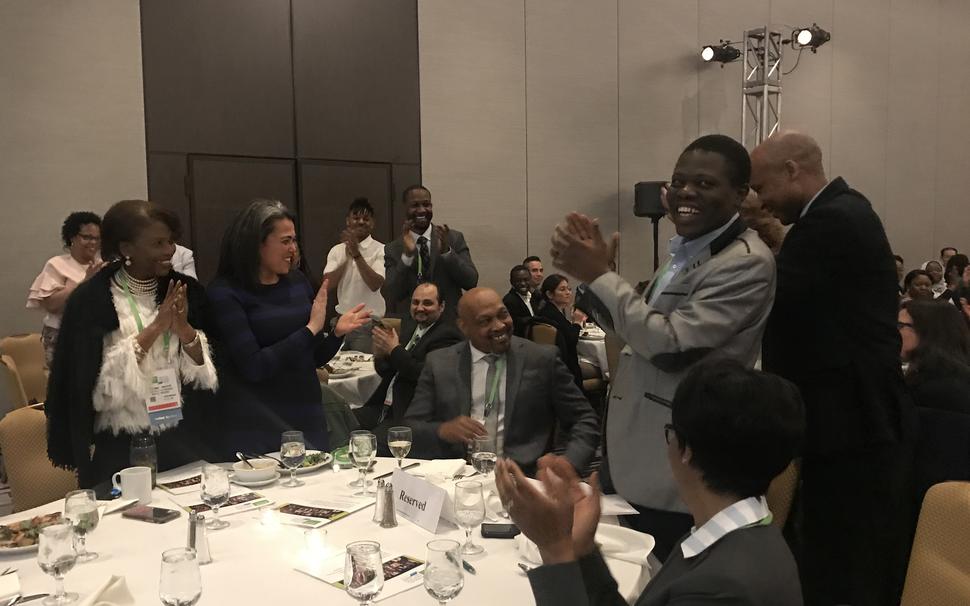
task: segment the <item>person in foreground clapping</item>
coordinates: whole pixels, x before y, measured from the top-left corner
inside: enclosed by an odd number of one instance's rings
[[[328,433],[316,368],[328,362],[340,348],[343,336],[366,323],[371,315],[361,303],[340,317],[330,335],[323,333],[327,304],[327,281],[314,293],[304,273],[291,270],[297,249],[294,217],[284,205],[274,200],[254,200],[234,220],[224,234],[217,277],[208,289],[220,375],[223,379],[218,424],[222,428],[223,456],[231,456],[236,451],[260,453],[278,450],[281,431],[294,430],[303,431],[308,448],[328,450]]]
[[[80,487],[91,487],[110,478],[113,473],[128,465],[131,437],[149,432],[155,437],[159,471],[200,459],[197,421],[200,404],[190,397],[194,389],[215,390],[219,384],[202,326],[205,296],[202,288],[194,278],[173,272],[171,261],[180,224],[173,213],[142,200],[126,200],[111,206],[102,222],[102,255],[109,264],[79,285],[67,302],[52,365],[46,408],[48,420],[48,454],[54,465],[77,470]],[[167,377],[176,383],[167,385],[176,391],[180,405],[175,412],[151,415],[148,409],[154,386]]]
[[[667,458],[681,496],[694,518],[694,528],[686,535],[636,601],[636,606],[657,606],[669,604],[725,604],[797,606],[803,604],[796,563],[768,509],[764,496],[771,480],[791,462],[804,432],[804,410],[798,390],[785,379],[747,368],[731,359],[705,361],[694,367],[679,386],[672,404],[672,421],[666,428]],[[592,490],[583,490],[573,469],[557,457],[546,457],[539,461],[542,491],[532,485],[513,461],[498,461],[495,479],[503,504],[523,533],[537,545],[544,564],[528,572],[537,606],[589,605],[626,605],[594,539],[600,516],[600,493],[597,474],[592,475]]]

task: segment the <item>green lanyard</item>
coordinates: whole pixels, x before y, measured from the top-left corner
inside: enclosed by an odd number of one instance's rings
[[[131,310],[135,320],[139,333],[143,331],[144,327],[134,299],[129,288],[128,281],[126,276],[122,276],[122,285]],[[170,336],[169,332],[167,330],[163,335],[163,344],[166,356],[167,357],[169,352]]]
[[[505,358],[498,358],[495,363],[495,373],[491,384],[489,387],[484,404],[485,414],[486,418],[489,415],[497,400],[498,390],[505,364]]]

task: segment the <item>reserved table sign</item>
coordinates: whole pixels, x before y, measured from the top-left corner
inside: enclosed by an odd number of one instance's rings
[[[417,525],[434,534],[437,529],[443,504],[447,496],[445,490],[421,478],[416,477],[399,469],[394,469],[392,479],[395,508],[398,514]]]

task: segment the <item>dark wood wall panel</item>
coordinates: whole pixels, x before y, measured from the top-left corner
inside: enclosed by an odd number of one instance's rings
[[[236,155],[292,157],[294,153],[292,77],[289,0],[141,0],[146,124],[149,151],[172,151]]]
[[[408,186],[421,183],[421,167],[417,164],[395,164],[392,168],[392,183],[393,203],[392,208],[394,236],[396,238],[402,230],[403,223],[406,217],[401,197],[403,190]]]
[[[420,141],[417,18],[416,0],[292,0],[294,64],[298,153],[300,157],[323,159],[420,164]]]
[[[149,200],[173,211],[178,215],[182,228],[180,243],[190,248],[194,246],[194,239],[191,227],[191,205],[186,189],[187,167],[187,156],[183,154],[149,153],[147,160],[147,169]]]
[[[296,214],[295,161],[289,160],[251,158],[234,158],[207,156],[189,156],[189,167],[191,176],[192,218],[196,238],[194,250],[199,278],[205,285],[213,278],[218,264],[219,250],[223,233],[235,215],[254,198],[267,198],[280,200]]]

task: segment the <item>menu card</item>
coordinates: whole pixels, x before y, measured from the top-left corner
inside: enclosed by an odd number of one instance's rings
[[[382,552],[384,579],[384,586],[375,601],[379,602],[413,588],[422,586],[424,561],[413,556],[400,554],[396,555]],[[298,565],[295,570],[316,578],[344,592],[344,575],[345,553],[340,555],[318,560],[307,560]]]

